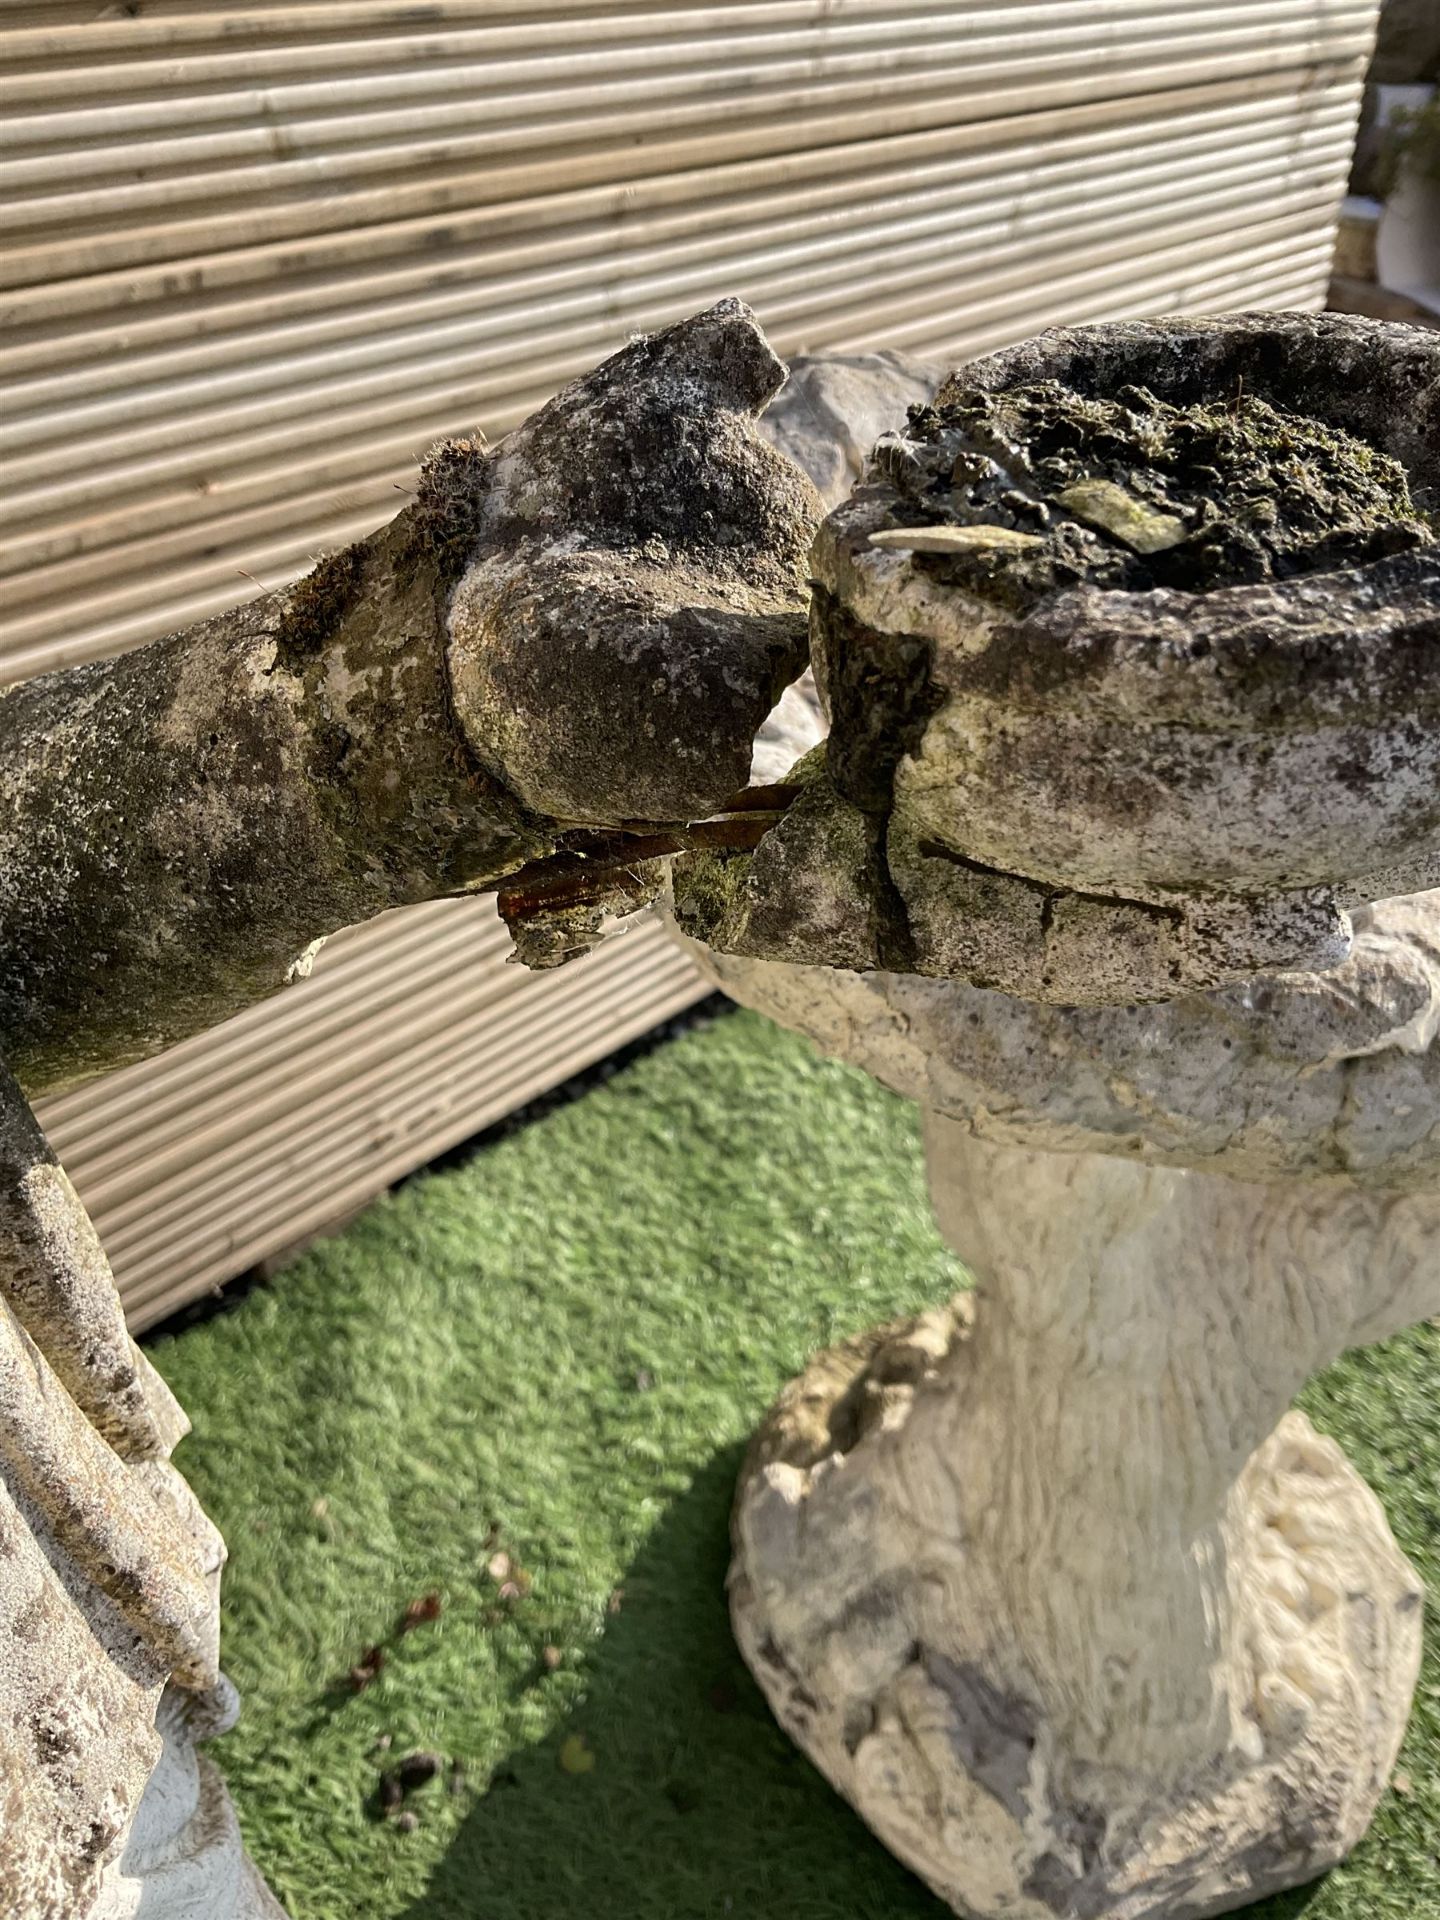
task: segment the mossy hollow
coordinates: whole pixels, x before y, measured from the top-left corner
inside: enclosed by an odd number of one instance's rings
[[[1086,396],[1049,378],[990,392],[979,386],[951,386],[940,404],[912,410],[908,431],[880,443],[875,459],[897,494],[889,518],[892,529],[967,529],[955,551],[917,553],[917,564],[951,583],[1016,609],[1058,588],[1083,584],[1124,592],[1170,587],[1197,593],[1361,565],[1434,541],[1431,520],[1416,507],[1402,463],[1356,434],[1250,392],[1239,377],[1230,393],[1187,404],[1169,404],[1144,385],[1122,385],[1112,397]]]

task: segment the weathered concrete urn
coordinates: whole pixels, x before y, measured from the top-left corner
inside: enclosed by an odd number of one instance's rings
[[[1280,966],[1335,964],[1346,952],[1351,904],[1431,883],[1440,839],[1440,557],[1427,516],[1440,497],[1440,349],[1432,336],[1362,321],[1264,314],[1061,330],[963,368],[879,448],[867,480],[824,524],[813,550],[812,653],[834,726],[827,767],[832,821],[858,813],[871,823],[884,876],[839,924],[834,958],[952,977],[1058,1003],[1157,999]],[[770,932],[762,906],[744,931],[732,915],[720,944],[784,960],[813,928]]]

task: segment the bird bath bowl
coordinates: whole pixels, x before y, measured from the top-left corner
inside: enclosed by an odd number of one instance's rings
[[[884,820],[885,858],[916,935],[915,970],[974,979],[1043,1000],[1149,999],[1283,965],[1333,966],[1348,948],[1350,904],[1431,885],[1440,874],[1440,552],[1429,518],[1440,503],[1440,338],[1357,319],[1264,314],[1058,330],[965,367],[880,448],[868,482],[823,524],[813,554],[812,651],[834,722],[828,768],[840,799]]]

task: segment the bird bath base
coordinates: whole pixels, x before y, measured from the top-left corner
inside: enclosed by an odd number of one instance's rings
[[[932,1121],[931,1176],[943,1225],[982,1202],[978,1295],[822,1353],[783,1394],[753,1443],[737,1499],[730,1603],[740,1647],[783,1726],[880,1838],[958,1912],[998,1920],[1196,1920],[1311,1880],[1344,1857],[1365,1831],[1395,1760],[1419,1666],[1422,1592],[1373,1495],[1337,1448],[1297,1412],[1265,1413],[1286,1386],[1281,1332],[1311,1276],[1283,1271],[1314,1215],[1279,1220],[1263,1189],[1107,1159],[986,1149],[952,1131],[937,1152]],[[1217,1209],[1221,1231],[1198,1241],[1194,1230]]]

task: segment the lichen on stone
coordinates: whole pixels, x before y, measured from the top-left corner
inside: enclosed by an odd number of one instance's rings
[[[786,784],[798,790],[777,825],[767,831],[752,853],[686,854],[675,861],[672,899],[677,925],[690,936],[735,953],[799,963],[816,950],[826,953],[828,964],[861,970],[884,966],[908,966],[912,958],[904,912],[885,871],[880,824],[835,789],[824,742],[791,769]]]
[[[455,707],[476,762],[535,812],[577,825],[696,821],[719,807],[746,782],[754,733],[806,660],[807,555],[822,506],[807,477],[762,437],[755,420],[785,378],[752,314],[737,300],[724,300],[702,314],[636,340],[560,393],[500,445],[489,463],[476,548],[448,603],[449,659]]]
[[[1197,593],[1362,564],[1434,542],[1434,529],[1412,500],[1404,466],[1354,433],[1250,393],[1238,379],[1234,391],[1186,405],[1170,405],[1141,384],[1122,387],[1113,397],[1087,397],[1049,378],[996,391],[953,384],[931,405],[912,410],[907,434],[891,436],[876,451],[877,464],[895,492],[890,528],[986,527],[1039,537],[1018,545],[1001,537],[976,546],[928,553],[914,540],[918,565],[939,578],[1015,611],[1052,591],[1080,584],[1129,592],[1165,587]]]

